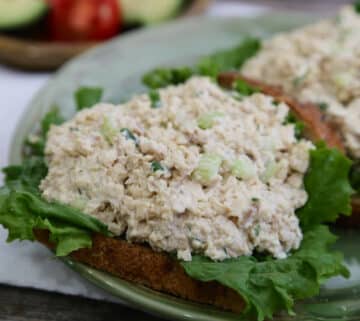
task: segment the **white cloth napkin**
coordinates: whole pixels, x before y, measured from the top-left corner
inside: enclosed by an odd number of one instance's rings
[[[98,299],[117,301],[114,297],[95,287],[68,268],[60,261],[54,258],[49,251],[40,244],[28,242],[20,242],[6,243],[7,232],[0,226],[0,283],[18,286],[29,287],[68,294],[77,295]],[[0,66],[0,92],[1,96],[0,117],[0,169],[7,164],[8,152],[11,142],[11,138],[20,117],[34,94],[41,88],[51,75],[50,73],[29,73],[13,70]],[[266,10],[264,7],[240,4],[236,2],[230,2],[219,0],[208,11],[209,16],[229,16],[238,15],[246,16],[259,14]],[[0,175],[0,186],[3,179]]]

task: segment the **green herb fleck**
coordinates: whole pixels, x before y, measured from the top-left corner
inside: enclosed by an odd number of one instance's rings
[[[133,140],[136,146],[140,145],[139,144],[139,140],[132,132],[132,131],[127,128],[122,128],[120,131],[126,139]]]
[[[298,120],[295,114],[291,112],[289,112],[284,122],[284,124],[293,124],[294,126],[295,136],[298,140],[299,139],[302,137],[305,126],[304,122]]]
[[[324,102],[320,102],[316,105],[318,106],[320,110],[324,111],[328,109],[329,107],[328,103]]]
[[[309,72],[307,71],[302,74],[303,75],[298,76],[293,79],[293,86],[296,87],[300,87],[298,86],[302,85],[306,78]]]
[[[165,169],[161,164],[161,163],[157,161],[153,161],[151,164],[151,168],[153,172],[160,171],[164,171]]]
[[[256,237],[259,236],[261,228],[259,224],[257,224],[254,229],[254,232]]]
[[[149,95],[149,96],[151,103],[151,108],[156,109],[161,107],[161,98],[159,92],[156,90],[150,90]]]
[[[89,108],[100,102],[103,93],[103,89],[98,87],[80,87],[75,93],[75,98],[77,109],[78,111],[87,108]]]
[[[252,199],[251,197],[251,201],[255,203],[258,203],[260,201],[259,198],[253,197]]]
[[[275,99],[273,99],[272,103],[274,106],[278,106],[281,102]]]

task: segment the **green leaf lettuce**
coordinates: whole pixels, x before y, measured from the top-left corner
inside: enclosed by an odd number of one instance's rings
[[[240,68],[245,62],[248,59],[255,55],[261,46],[260,40],[256,38],[248,38],[240,42],[239,45],[233,48],[222,50],[211,55],[201,58],[193,68],[188,67],[166,68],[157,68],[145,74],[143,78],[143,83],[150,88],[155,89],[161,88],[170,85],[177,85],[183,83],[192,76],[195,75],[209,76],[215,78],[221,72]]]
[[[347,158],[339,151],[335,149],[330,149],[320,142],[315,150],[310,151],[310,165],[304,180],[305,188],[308,194],[309,198],[305,206],[297,211],[303,229],[310,226],[326,222],[333,222],[338,218],[339,213],[349,215],[351,214],[351,197],[353,191],[349,181],[349,174],[351,166],[351,161]]]
[[[319,287],[325,279],[341,274],[346,277],[350,274],[342,264],[343,257],[340,253],[329,251],[329,247],[336,239],[329,231],[326,226],[315,226],[306,232],[300,249],[285,259],[276,260],[271,258],[260,259],[245,256],[220,262],[216,262],[201,256],[195,256],[191,262],[181,262],[187,274],[196,279],[207,282],[216,281],[240,293],[247,305],[244,313],[251,315],[256,315],[258,320],[264,320],[264,318],[272,318],[274,312],[284,309],[294,315],[293,309],[294,301],[317,295],[319,291]]]
[[[103,89],[98,87],[80,87],[75,93],[75,98],[77,110],[79,111],[86,108],[89,108],[100,102],[101,99],[103,94]]]

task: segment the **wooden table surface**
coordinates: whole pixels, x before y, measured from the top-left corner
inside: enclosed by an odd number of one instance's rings
[[[164,321],[158,318],[142,312],[133,310],[117,304],[64,295],[55,293],[30,289],[10,287],[11,286],[0,285],[0,321],[105,321],[138,321],[142,320],[151,321]],[[343,4],[354,2],[350,0],[314,0],[310,1],[284,0],[249,0],[244,2],[267,5],[275,9],[301,10],[304,11],[309,10],[329,13],[334,12]],[[227,2],[238,2],[235,0]],[[218,0],[219,2],[224,0]]]
[[[99,301],[49,292],[23,288],[18,288],[2,285],[0,288],[0,320],[3,321],[140,321],[144,320],[149,321],[165,321],[145,313],[128,308],[118,304]]]

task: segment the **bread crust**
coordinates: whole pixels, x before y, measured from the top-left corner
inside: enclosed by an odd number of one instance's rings
[[[243,76],[237,72],[226,72],[219,75],[218,80],[221,85],[227,88],[231,88],[235,80],[242,79],[251,85],[257,87],[262,92],[273,97],[278,101],[285,102],[297,116],[304,121],[306,127],[305,136],[312,140],[323,140],[331,147],[335,147],[345,152],[343,141],[335,125],[328,120],[326,116],[322,113],[316,105],[311,103],[300,103],[284,93],[281,87],[269,85]],[[352,215],[348,217],[346,216],[341,216],[337,222],[337,225],[344,227],[360,227],[360,197],[356,194],[352,200]]]
[[[90,266],[94,268],[111,274],[125,280],[149,287],[154,290],[166,293],[195,302],[214,306],[219,308],[237,313],[242,312],[245,306],[244,300],[235,291],[216,282],[202,282],[194,279],[188,276],[178,261],[167,254],[162,252],[156,252],[146,245],[140,244],[133,244],[121,239],[107,237],[96,233],[93,237],[93,246],[89,249],[80,249],[70,254],[71,258],[76,261]],[[35,230],[34,233],[37,240],[50,248],[54,247],[49,240],[49,232],[45,230]]]

